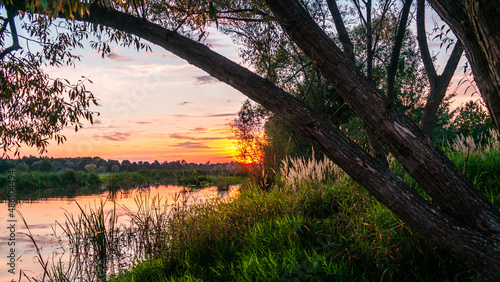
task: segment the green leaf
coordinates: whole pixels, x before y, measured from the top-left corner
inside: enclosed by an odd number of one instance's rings
[[[215,20],[217,28],[218,28],[217,15],[216,10],[212,2],[210,2],[209,5],[209,17],[211,20]]]
[[[40,0],[38,1],[45,11],[46,10],[47,10],[48,5],[48,1],[46,0]]]

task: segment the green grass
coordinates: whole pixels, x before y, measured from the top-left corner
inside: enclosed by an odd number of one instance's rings
[[[15,172],[15,184],[16,196],[18,200],[23,200],[66,196],[70,197],[78,195],[85,195],[98,192],[101,182],[97,174],[77,171],[70,169],[55,173],[29,172]],[[7,189],[8,181],[8,175],[6,174],[0,176],[0,187],[2,187],[1,191],[5,191]]]
[[[113,281],[215,281],[272,281],[293,280],[334,281],[357,280],[367,281],[378,280],[434,280],[474,278],[474,274],[448,257],[441,254],[411,231],[387,209],[374,200],[362,189],[346,177],[338,182],[305,186],[294,192],[273,190],[266,193],[254,188],[244,192],[233,202],[214,201],[208,204],[196,206],[171,216],[176,219],[169,222],[170,236],[167,240],[169,248],[161,255],[143,262],[111,279]]]
[[[196,187],[204,187],[213,185],[222,187],[226,186],[239,184],[244,181],[243,177],[234,176],[235,172],[227,170],[199,171],[189,170],[181,171],[159,170],[140,170],[136,172],[125,172],[101,174],[100,176],[104,184],[104,186],[110,189],[131,188],[162,184],[172,184]]]

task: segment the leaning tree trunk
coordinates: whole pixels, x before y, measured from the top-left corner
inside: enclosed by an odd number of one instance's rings
[[[498,237],[499,223],[499,212],[470,183],[453,165],[400,111],[393,107],[349,61],[345,59],[324,33],[317,27],[304,9],[295,1],[269,1],[269,5],[291,36],[312,59],[316,65],[344,96],[353,95],[346,99],[367,124],[397,157],[403,165],[431,195],[441,209],[430,204],[365,152],[330,122],[314,112],[303,103],[262,77],[212,51],[207,47],[160,26],[121,12],[99,8],[96,4],[89,8],[90,14],[82,17],[74,15],[76,19],[96,24],[100,24],[139,36],[168,50],[235,88],[272,111],[316,145],[383,204],[425,237],[463,261],[468,263],[486,278],[500,280],[500,241]],[[24,1],[12,0],[21,9],[26,9]],[[319,50],[325,53],[316,56]]]
[[[500,131],[500,1],[482,0],[428,0],[432,6],[440,16],[450,27],[465,47],[466,55],[471,65],[475,80],[488,109],[496,129]]]

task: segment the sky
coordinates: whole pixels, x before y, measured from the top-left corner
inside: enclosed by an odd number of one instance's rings
[[[62,131],[68,140],[63,144],[58,146],[53,140],[48,148],[47,156],[56,157],[98,156],[104,159],[111,159],[137,161],[166,161],[185,160],[189,162],[202,163],[208,162],[219,163],[234,161],[236,154],[234,135],[229,125],[236,117],[242,103],[246,99],[244,95],[200,70],[159,47],[151,44],[152,52],[138,51],[117,46],[112,47],[112,53],[104,59],[94,50],[81,50],[82,58],[74,67],[47,68],[46,72],[52,77],[66,78],[72,83],[76,82],[84,76],[91,80],[86,86],[98,99],[100,106],[91,108],[100,114],[94,116],[94,124],[84,122],[84,128],[75,133],[73,126]],[[238,62],[236,47],[228,37],[213,31],[208,42],[213,49]],[[23,148],[20,155],[39,155],[34,148]]]
[[[203,163],[209,161],[213,163],[228,162],[236,160],[235,138],[229,124],[237,117],[237,113],[246,97],[234,89],[208,75],[192,65],[159,47],[149,43],[153,52],[137,51],[122,47],[112,46],[112,53],[104,59],[96,51],[89,48],[78,51],[82,56],[81,62],[77,62],[75,67],[46,68],[47,73],[53,77],[65,78],[74,83],[84,76],[89,78],[93,83],[86,83],[87,88],[98,98],[100,106],[91,108],[100,114],[95,116],[93,125],[88,122],[84,122],[84,128],[75,133],[73,126],[62,131],[68,140],[60,146],[53,139],[44,156],[55,157],[93,157],[98,156],[104,159],[139,161],[167,161],[184,160],[188,162]],[[236,62],[242,62],[237,53],[237,47],[229,37],[211,28],[207,42],[213,49]],[[439,42],[429,42],[434,55],[438,55],[438,73],[442,70],[449,53],[439,49]],[[464,74],[458,69],[448,91],[453,91]],[[39,155],[35,148],[22,147],[20,156]],[[455,100],[454,107],[471,99],[470,95],[460,95]],[[427,20],[427,31],[431,30],[433,26],[432,20]],[[427,13],[429,19],[440,19],[436,14]],[[465,63],[463,59],[458,67]]]

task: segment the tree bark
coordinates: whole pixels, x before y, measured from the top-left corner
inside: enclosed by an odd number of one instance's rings
[[[325,35],[316,33],[318,28],[298,3],[294,1],[269,1],[269,5],[294,40],[300,39],[309,40],[302,48],[340,92],[354,96],[348,101],[363,119],[378,135],[399,158],[407,170],[418,178],[419,183],[431,191],[439,190],[433,198],[443,210],[438,209],[425,200],[358,146],[335,126],[306,106],[300,101],[260,76],[212,51],[207,47],[160,26],[114,10],[104,10],[95,5],[90,8],[90,14],[82,17],[75,15],[76,19],[96,24],[100,24],[139,36],[168,50],[235,88],[272,111],[307,138],[371,193],[375,197],[426,238],[448,251],[459,259],[469,264],[486,278],[500,281],[500,253],[498,233],[498,212],[453,166],[432,144],[424,135],[382,96],[356,68],[353,63],[345,59]],[[13,0],[22,10],[25,1]],[[449,198],[454,205],[443,203],[443,197]],[[307,32],[295,33],[302,24]],[[315,56],[318,47],[326,53]],[[333,61],[325,63],[325,56]],[[390,136],[381,138],[384,133]],[[430,178],[424,182],[425,175]],[[335,71],[340,77],[334,76]]]
[[[448,61],[442,74],[438,76],[432,61],[432,59],[428,49],[427,38],[425,28],[425,0],[418,0],[417,9],[417,38],[422,59],[428,78],[430,86],[430,93],[423,111],[420,123],[420,127],[423,133],[432,138],[432,132],[436,115],[440,105],[445,96],[447,89],[460,60],[460,58],[463,52],[463,47],[460,41],[456,43]]]
[[[439,15],[450,27],[463,44],[466,52],[466,55],[471,65],[475,80],[487,107],[496,129],[500,131],[500,1],[478,0],[429,0],[429,2]]]

